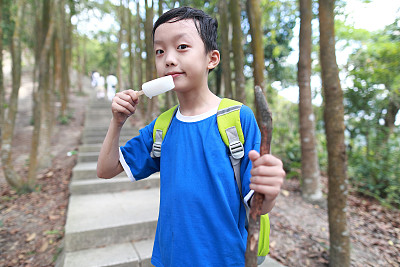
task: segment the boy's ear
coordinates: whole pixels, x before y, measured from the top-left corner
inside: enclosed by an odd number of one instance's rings
[[[220,52],[217,50],[211,50],[213,51],[209,52],[209,58],[208,69],[211,70],[215,68],[219,64],[220,60]]]

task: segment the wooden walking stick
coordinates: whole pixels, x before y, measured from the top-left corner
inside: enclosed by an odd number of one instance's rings
[[[262,204],[264,199],[264,195],[259,193],[255,192],[253,198],[252,204],[249,215],[248,235],[247,242],[247,246],[245,254],[245,267],[256,267],[257,263],[258,245],[260,229],[260,220]],[[260,155],[269,154],[270,150],[272,135],[272,115],[269,109],[265,96],[261,87],[256,85],[255,90],[255,96],[257,112],[257,118],[261,133],[261,138]]]

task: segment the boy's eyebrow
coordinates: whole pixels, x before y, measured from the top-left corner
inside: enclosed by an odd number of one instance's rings
[[[178,34],[172,37],[175,39],[178,39],[182,38],[186,36],[190,36],[186,33],[185,32]],[[154,44],[160,44],[165,43],[163,42],[165,41],[161,40],[154,39]]]

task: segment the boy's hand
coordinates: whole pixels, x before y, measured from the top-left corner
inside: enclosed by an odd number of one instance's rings
[[[256,192],[260,193],[264,195],[263,209],[263,214],[268,213],[274,207],[275,201],[281,190],[282,185],[286,174],[283,169],[283,165],[281,160],[277,158],[270,154],[266,154],[261,156],[257,151],[253,150],[249,152],[249,157],[252,162],[252,166],[251,173],[250,188]]]
[[[131,89],[126,90],[121,92],[118,92],[113,98],[111,107],[114,121],[118,124],[117,125],[122,127],[128,117],[134,114],[139,100],[137,95],[135,91]]]

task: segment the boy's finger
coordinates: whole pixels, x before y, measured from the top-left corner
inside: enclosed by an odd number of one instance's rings
[[[267,166],[273,166],[277,165],[282,166],[282,161],[279,159],[270,154],[266,154],[259,157],[259,158],[254,161],[253,162],[253,167],[262,166],[262,165]]]
[[[130,101],[126,101],[120,98],[116,98],[113,102],[119,106],[123,107],[123,108],[128,110],[133,114],[135,112],[136,108]]]
[[[250,160],[253,162],[259,158],[260,156],[260,154],[255,150],[251,150],[248,155]]]

